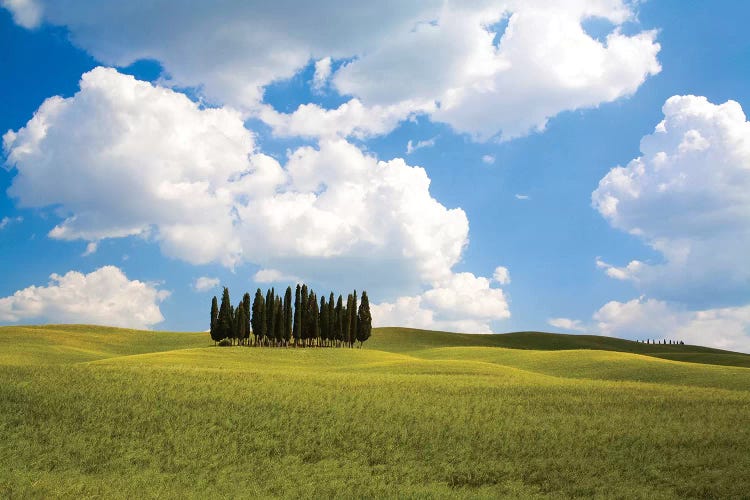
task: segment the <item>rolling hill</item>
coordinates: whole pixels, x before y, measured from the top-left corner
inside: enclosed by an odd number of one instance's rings
[[[395,328],[376,329],[364,349],[213,348],[206,333],[149,332],[80,325],[52,325],[41,327],[0,327],[0,496],[7,498],[102,496],[107,497],[408,497],[412,498],[495,497],[530,498],[570,497],[671,498],[742,497],[750,488],[746,472],[750,467],[750,428],[739,423],[750,421],[750,356],[694,346],[648,345],[612,338],[529,332],[484,336]]]

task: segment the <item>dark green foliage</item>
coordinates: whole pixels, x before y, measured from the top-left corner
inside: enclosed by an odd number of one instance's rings
[[[323,341],[327,341],[329,337],[328,326],[328,309],[326,301],[325,296],[321,296],[320,303],[319,319],[320,331],[320,336]]]
[[[287,287],[284,298],[283,305],[283,322],[284,326],[283,331],[283,338],[286,346],[288,345],[292,334],[293,317],[292,302],[292,294],[291,287]]]
[[[361,303],[358,310],[357,325],[357,333],[356,338],[361,344],[370,338],[372,330],[372,319],[369,304],[369,300],[366,291],[362,291],[362,296]]]
[[[221,305],[219,311],[217,319],[218,329],[218,333],[217,337],[220,339],[230,338],[232,334],[232,308],[228,288],[224,287],[222,295]]]
[[[264,296],[260,288],[256,290],[252,304],[250,294],[246,292],[235,308],[230,304],[229,291],[225,286],[219,307],[215,296],[212,301],[210,334],[215,343],[227,337],[232,344],[243,345],[248,344],[251,330],[254,337],[254,346],[287,346],[294,337],[294,345],[311,346],[352,346],[358,341],[362,344],[371,334],[371,319],[368,300],[365,292],[363,305],[358,308],[356,290],[348,296],[345,308],[340,294],[335,304],[333,291],[327,300],[324,295],[318,300],[318,295],[304,284],[297,284],[295,300],[292,305],[292,289],[288,286],[283,297],[276,295],[274,288],[269,288]]]
[[[339,295],[336,305],[335,309],[334,318],[334,331],[335,339],[339,342],[343,342],[344,338],[344,332],[343,321],[344,313],[343,300],[341,295]]]
[[[263,296],[259,287],[256,292],[252,307],[252,314],[251,323],[256,345],[261,345],[266,334],[265,305]]]
[[[275,299],[274,316],[275,316],[274,325],[274,338],[276,345],[281,345],[283,340],[284,332],[284,321],[282,299],[278,295]]]
[[[308,299],[308,317],[309,339],[311,342],[319,338],[320,334],[319,315],[319,311],[316,294],[311,292]]]
[[[353,346],[356,339],[357,331],[357,294],[355,289],[352,295],[352,303],[351,307],[348,307],[349,319],[349,339],[350,347]]]
[[[303,283],[301,291],[301,337],[303,341],[304,346],[309,338],[309,313],[308,294],[308,290],[307,286]]]
[[[250,323],[251,315],[251,299],[249,293],[245,293],[243,297],[242,307],[243,311],[244,318],[244,330],[243,343],[247,343],[250,333],[251,327]]]
[[[301,338],[302,317],[301,302],[301,287],[297,283],[295,295],[294,314],[293,334],[294,340],[295,347]]]
[[[218,337],[218,311],[219,313],[217,297],[215,295],[212,300],[210,320],[210,334],[211,338],[214,342],[218,342],[220,340]]]

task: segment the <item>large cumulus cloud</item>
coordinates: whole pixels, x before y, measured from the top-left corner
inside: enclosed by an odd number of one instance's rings
[[[339,134],[372,135],[386,133],[412,113],[424,113],[480,140],[499,136],[506,139],[544,128],[548,119],[563,111],[595,106],[634,93],[647,77],[660,72],[654,30],[625,35],[621,27],[635,19],[634,5],[623,0],[579,0],[564,2],[516,0],[387,2],[344,2],[337,0],[318,2],[193,2],[188,9],[178,0],[157,0],[150,2],[75,2],[71,0],[5,0],[19,25],[32,27],[44,22],[68,27],[73,41],[104,63],[123,66],[144,58],[159,60],[166,69],[165,85],[196,88],[212,102],[231,105],[267,119],[278,134]],[[323,89],[327,85],[353,100],[332,111],[315,105],[304,106],[291,116],[260,107],[266,85],[292,76],[312,61],[316,61],[315,89]],[[583,23],[594,18],[610,23],[611,31],[601,39],[588,35]],[[310,123],[324,122],[318,130]]]
[[[158,304],[170,295],[168,291],[160,290],[154,284],[129,279],[118,267],[106,266],[87,274],[71,271],[63,275],[51,274],[49,283],[45,286],[31,286],[15,292],[12,296],[0,298],[0,322],[44,321],[63,323],[86,323],[144,329],[164,320]]]
[[[603,178],[592,195],[593,205],[614,227],[635,235],[663,255],[663,262],[645,262],[635,259],[619,267],[600,260],[598,265],[614,278],[633,281],[639,289],[654,297],[679,301],[694,307],[736,305],[750,300],[750,268],[747,264],[747,254],[750,244],[750,126],[739,104],[733,101],[718,105],[710,103],[704,96],[673,96],[663,106],[664,118],[652,134],[641,140],[641,155],[623,167],[615,167]]]

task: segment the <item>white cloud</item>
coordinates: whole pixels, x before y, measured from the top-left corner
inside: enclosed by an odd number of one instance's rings
[[[43,21],[68,27],[73,41],[105,64],[126,66],[136,60],[150,58],[161,62],[169,76],[164,82],[178,87],[198,87],[210,102],[225,103],[252,113],[261,101],[265,85],[289,78],[315,60],[317,82],[328,81],[327,59],[350,60],[329,77],[331,84],[341,95],[349,95],[376,112],[363,114],[357,127],[351,127],[351,111],[306,110],[307,115],[326,116],[330,122],[322,131],[349,134],[363,129],[383,134],[412,113],[422,112],[476,138],[511,138],[544,128],[548,119],[563,111],[591,107],[634,93],[647,77],[660,72],[654,30],[625,35],[620,29],[624,22],[635,19],[635,3],[618,0],[582,0],[563,2],[517,0],[466,2],[422,1],[343,2],[303,3],[284,0],[280,3],[194,2],[188,10],[178,0],[156,0],[142,6],[131,2],[79,2],[74,5],[48,0],[4,0],[19,24],[29,27]],[[603,43],[587,35],[581,23],[591,17],[606,18],[615,26]],[[496,47],[494,25],[508,18],[508,26]],[[399,118],[384,120],[380,115],[387,109],[400,111]]]
[[[495,160],[496,160],[494,156],[490,155],[486,155],[482,156],[482,162],[489,165],[490,164],[494,164]]]
[[[643,269],[644,263],[640,261],[634,260],[630,262],[624,267],[616,267],[598,258],[597,257],[596,262],[597,268],[604,269],[607,275],[612,278],[623,281],[638,281],[639,272]]]
[[[531,199],[529,195],[521,194],[516,194],[514,195],[517,200],[529,200]]]
[[[503,266],[497,266],[493,274],[493,280],[497,282],[498,284],[502,285],[506,285],[511,283],[511,279],[509,270]]]
[[[593,206],[616,228],[630,233],[641,239],[663,256],[663,262],[649,263],[633,260],[625,267],[616,267],[601,261],[597,265],[614,278],[631,280],[642,290],[655,298],[680,301],[697,309],[743,303],[750,299],[750,268],[747,264],[747,252],[750,247],[750,126],[739,104],[733,101],[716,106],[703,97],[675,96],[667,100],[663,108],[665,117],[652,134],[641,140],[642,156],[633,160],[625,167],[614,167],[601,181],[592,195]]]
[[[317,90],[324,88],[331,74],[331,62],[332,62],[330,57],[325,57],[315,62],[315,67],[313,79],[313,88]]]
[[[603,334],[640,340],[651,339],[661,339],[682,340],[686,343],[702,345],[737,351],[750,352],[750,305],[737,307],[717,308],[691,311],[677,304],[642,297],[626,302],[612,301],[606,304],[594,314],[597,329]]]
[[[90,241],[92,242],[88,242],[85,250],[82,256],[88,256],[93,254],[97,251],[98,247],[98,242],[96,241]]]
[[[415,145],[410,139],[407,143],[407,149],[406,151],[407,155],[412,153],[417,150],[427,147],[431,147],[435,145],[436,140],[433,136],[433,138],[425,140],[419,141]]]
[[[63,275],[51,274],[48,286],[30,286],[0,300],[0,321],[6,322],[33,321],[42,321],[66,323],[87,323],[134,328],[148,328],[164,319],[159,308],[159,303],[169,296],[169,292],[157,289],[153,284],[129,279],[118,267],[106,266],[87,274],[71,271]]]
[[[586,331],[586,327],[580,320],[576,320],[562,317],[558,318],[552,318],[547,321],[549,325],[563,330],[572,331],[582,332]]]
[[[261,269],[254,274],[253,280],[258,283],[272,283],[287,282],[296,283],[300,281],[297,277],[289,275],[275,269]]]
[[[419,295],[398,297],[395,301],[371,305],[374,326],[399,326],[470,333],[492,333],[490,321],[510,318],[510,313],[505,295],[501,289],[491,287],[489,279],[468,273],[456,273],[445,279],[434,283],[433,287]]]
[[[4,229],[13,223],[19,223],[23,221],[23,217],[19,216],[15,217],[10,217],[6,216],[1,219],[0,220],[0,230]]]
[[[315,104],[302,104],[291,114],[280,113],[268,105],[260,106],[257,113],[260,119],[270,126],[274,135],[278,137],[292,137],[299,136],[313,138],[323,138],[354,137],[363,139],[388,133],[396,127],[401,121],[414,115],[415,111],[431,109],[435,106],[428,102],[419,104],[406,102],[383,106],[364,106],[360,100],[354,98],[334,109],[325,109]]]
[[[194,281],[193,286],[194,290],[201,292],[210,290],[216,287],[220,284],[219,278],[215,278],[202,276],[198,278]]]
[[[321,140],[318,147],[303,147],[291,152],[284,166],[271,157],[256,152],[252,134],[244,128],[240,116],[229,109],[202,109],[181,94],[122,75],[112,69],[96,68],[82,77],[80,92],[70,98],[53,97],[44,102],[24,128],[3,136],[9,165],[17,170],[9,192],[25,207],[55,206],[63,221],[50,232],[51,238],[92,241],[135,235],[157,241],[165,254],[194,263],[218,262],[230,267],[246,261],[314,281],[348,286],[347,275],[355,287],[404,289],[449,277],[468,240],[468,221],[463,210],[446,208],[429,195],[430,180],[423,168],[407,165],[401,158],[381,162],[342,139]]]
[[[42,14],[42,7],[34,0],[1,0],[0,4],[11,12],[14,20],[17,24],[26,28],[34,28],[40,23]]]

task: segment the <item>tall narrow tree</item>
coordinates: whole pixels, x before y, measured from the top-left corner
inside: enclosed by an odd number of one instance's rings
[[[210,334],[211,338],[215,343],[219,341],[218,334],[218,311],[219,313],[217,297],[215,295],[212,300],[211,309],[210,330]]]
[[[265,308],[264,299],[260,288],[258,288],[255,295],[252,308],[252,315],[251,322],[256,346],[260,346],[265,336],[266,323],[265,318]]]
[[[292,300],[292,294],[291,287],[288,286],[285,293],[284,297],[283,306],[284,328],[283,334],[284,344],[288,347],[289,343],[292,333],[293,319]]]
[[[329,335],[328,330],[328,309],[325,297],[326,296],[322,295],[320,301],[319,319],[320,329],[320,336],[324,346],[327,344]]]
[[[250,332],[251,306],[251,301],[250,294],[246,292],[243,296],[242,307],[243,311],[243,315],[244,327],[243,326],[244,335],[242,339],[242,344],[247,344],[249,339]]]
[[[361,347],[364,342],[370,338],[372,330],[372,319],[370,310],[369,301],[366,291],[362,291],[361,303],[358,310],[357,327],[357,339],[359,342]]]
[[[294,346],[296,347],[301,338],[301,325],[302,321],[301,298],[301,287],[297,283],[295,295],[294,316],[293,332],[294,342]]]
[[[313,346],[315,342],[319,342],[320,333],[319,320],[319,309],[316,294],[312,291],[309,296],[309,313],[308,317],[309,325],[309,345]]]
[[[329,333],[329,337],[332,345],[334,345],[336,337],[335,326],[335,300],[333,292],[331,292],[328,301],[327,305],[328,309],[328,313],[329,327],[328,325]]]
[[[301,291],[301,331],[302,345],[305,346],[308,340],[309,336],[309,313],[308,294],[308,290],[307,286],[303,283]]]
[[[218,336],[219,340],[230,338],[232,330],[232,308],[228,288],[224,287],[223,290],[220,308],[217,318],[218,328]]]

